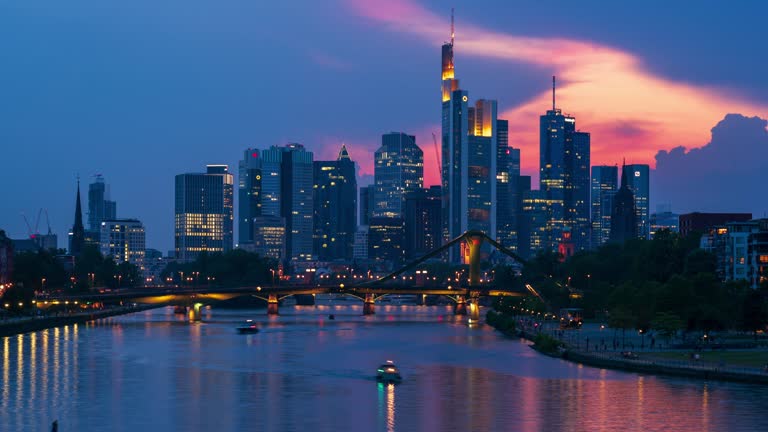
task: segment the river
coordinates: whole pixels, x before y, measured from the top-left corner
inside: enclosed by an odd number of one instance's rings
[[[504,338],[487,326],[469,327],[446,306],[378,306],[374,316],[362,316],[362,304],[337,300],[327,305],[282,307],[280,317],[267,317],[264,310],[204,310],[202,323],[192,323],[164,308],[0,339],[0,431],[47,431],[57,418],[60,431],[272,431],[607,431],[663,430],[678,431],[768,430],[768,389],[762,386],[658,377],[591,368],[539,355],[523,341]],[[405,380],[397,386],[378,384],[374,378],[376,367],[388,358],[397,362]],[[261,323],[262,332],[252,335],[237,335],[234,328],[249,317]]]

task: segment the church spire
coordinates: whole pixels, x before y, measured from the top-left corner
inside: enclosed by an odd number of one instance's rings
[[[69,251],[71,255],[79,255],[82,251],[85,241],[85,232],[82,219],[82,210],[80,192],[80,181],[78,175],[77,184],[76,205],[74,222],[70,236],[70,240]]]

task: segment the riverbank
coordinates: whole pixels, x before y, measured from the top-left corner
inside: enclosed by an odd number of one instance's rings
[[[499,330],[504,335],[509,337],[516,336],[535,343],[531,347],[542,354],[594,367],[648,374],[666,375],[709,380],[716,380],[763,384],[768,384],[768,371],[759,367],[746,367],[723,363],[714,363],[698,361],[684,361],[668,360],[654,356],[652,352],[636,352],[626,356],[622,352],[614,351],[586,351],[573,346],[561,340],[557,340],[560,346],[555,350],[548,346],[545,350],[535,344],[537,336],[544,333],[537,331],[529,331],[524,328],[513,330],[507,329]],[[549,335],[545,335],[547,339],[556,340]]]
[[[138,305],[136,306],[124,306],[94,311],[75,313],[68,315],[36,317],[30,317],[29,319],[5,321],[0,321],[0,337],[4,337],[74,324],[79,324],[98,319],[114,316],[138,312],[160,307],[156,305]]]

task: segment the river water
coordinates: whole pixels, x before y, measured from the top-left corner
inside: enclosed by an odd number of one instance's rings
[[[289,431],[662,431],[768,430],[768,389],[762,386],[658,377],[591,368],[539,355],[525,341],[504,338],[487,326],[469,327],[446,306],[377,306],[376,315],[364,317],[360,303],[337,301],[327,305],[282,307],[280,317],[267,317],[264,310],[204,310],[202,323],[191,324],[167,308],[0,339],[0,431],[46,431],[57,418],[60,431]],[[377,384],[374,377],[377,366],[389,358],[400,366],[404,381],[398,386]],[[252,335],[237,335],[234,328],[248,317],[260,322],[262,332]]]

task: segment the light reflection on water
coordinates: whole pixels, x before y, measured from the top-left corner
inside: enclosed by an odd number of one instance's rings
[[[768,391],[764,387],[638,375],[590,368],[538,355],[522,342],[503,338],[487,327],[469,328],[451,315],[450,307],[380,306],[375,316],[362,317],[360,305],[281,308],[281,317],[266,317],[263,311],[204,311],[204,322],[191,324],[168,308],[1,339],[0,431],[45,430],[57,418],[62,431],[268,430],[341,431],[345,430],[408,431],[518,430],[523,431],[593,430],[597,431],[636,430],[715,431],[726,430],[768,430],[768,421],[763,414],[768,404]],[[405,381],[398,386],[378,384],[373,377],[376,366],[386,359],[397,361]],[[262,332],[254,335],[235,335],[234,327],[248,317],[261,322]],[[326,319],[332,310],[337,320]]]

